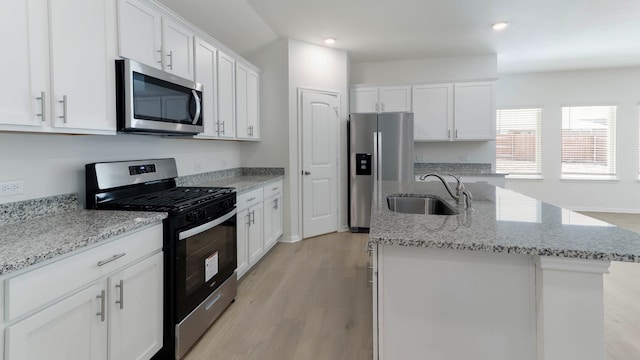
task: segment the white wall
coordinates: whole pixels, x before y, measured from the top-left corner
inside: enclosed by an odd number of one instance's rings
[[[281,39],[251,56],[250,60],[262,69],[261,80],[261,142],[247,145],[243,152],[243,159],[249,165],[261,166],[266,162],[274,161],[285,168],[285,218],[284,241],[296,241],[302,238],[301,219],[301,189],[300,160],[298,114],[298,88],[316,89],[338,92],[341,98],[340,135],[341,153],[338,161],[346,161],[346,123],[348,107],[348,62],[346,52],[288,39]],[[347,178],[344,163],[339,165],[339,227],[347,229]]]
[[[289,158],[289,167],[292,174],[300,174],[301,149],[298,148],[298,105],[297,92],[300,87],[310,89],[333,91],[340,94],[341,107],[340,122],[340,150],[338,156],[339,199],[338,214],[338,224],[341,229],[347,229],[347,186],[348,182],[346,168],[346,123],[348,116],[348,71],[349,67],[347,53],[343,51],[315,45],[295,40],[289,40],[289,141],[290,145]],[[302,211],[299,199],[292,199],[291,210],[292,234],[301,234],[301,220],[300,215]],[[292,197],[301,196],[301,177],[292,177],[290,192]]]
[[[578,210],[633,212],[640,212],[640,184],[638,180],[638,106],[640,99],[640,68],[619,69],[502,75],[497,83],[497,108],[520,107],[542,107],[542,168],[544,180],[507,180],[507,187],[553,204]],[[561,107],[569,105],[589,105],[592,104],[617,105],[617,181],[572,181],[560,179],[561,171]]]
[[[350,85],[366,84],[379,85],[412,84],[446,82],[456,82],[493,79],[497,78],[497,55],[491,55],[480,56],[433,58],[399,61],[352,63],[350,71]],[[482,142],[416,142],[414,150],[417,162],[459,162],[490,163],[495,171],[495,141],[484,141]]]
[[[266,164],[285,168],[285,178],[283,184],[283,203],[288,204],[293,200],[289,190],[292,173],[289,164],[289,142],[288,79],[289,75],[288,66],[288,39],[279,39],[249,58],[252,63],[261,68],[260,89],[260,133],[261,141],[248,144],[243,148],[243,160],[247,166],[253,166],[260,167]],[[283,239],[292,239],[291,224],[291,207],[287,205],[284,209],[284,220]]]
[[[485,55],[483,56],[450,57],[417,59],[413,60],[372,62],[355,62],[351,64],[349,81],[351,85],[360,84],[392,84],[434,82],[447,82],[486,79],[493,79],[497,77],[497,55]]]
[[[6,132],[0,135],[0,181],[24,180],[24,195],[0,197],[0,203],[5,203],[74,192],[78,193],[83,205],[85,188],[84,175],[84,165],[91,162],[126,160],[151,158],[176,157],[178,172],[180,176],[203,172],[237,167],[244,165],[239,150],[245,145],[239,142],[165,138],[158,136],[121,134],[114,136],[31,134]]]

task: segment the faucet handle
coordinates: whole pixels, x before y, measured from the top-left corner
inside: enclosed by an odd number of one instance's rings
[[[457,195],[460,196],[463,191],[465,190],[465,186],[464,185],[458,176],[451,174],[447,174],[450,176],[454,178],[457,182],[456,191],[457,191]]]

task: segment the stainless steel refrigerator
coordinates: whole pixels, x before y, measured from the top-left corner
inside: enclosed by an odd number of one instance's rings
[[[392,181],[405,184],[414,182],[414,172],[413,113],[354,113],[350,115],[348,129],[349,141],[349,224],[352,232],[369,232],[370,220],[374,181]]]

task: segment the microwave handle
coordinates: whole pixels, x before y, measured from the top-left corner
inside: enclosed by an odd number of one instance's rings
[[[201,100],[196,91],[194,90],[192,90],[192,94],[195,100],[196,110],[195,115],[192,120],[192,124],[195,125],[198,121],[200,117],[201,111]]]

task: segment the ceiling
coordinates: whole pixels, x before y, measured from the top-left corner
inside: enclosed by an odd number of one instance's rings
[[[321,0],[158,0],[166,5],[241,55],[246,56],[279,38],[290,38],[321,45],[325,37],[337,37],[335,48],[346,50],[352,62],[362,62],[497,54],[499,73],[546,71],[593,68],[640,66],[640,1],[636,0]],[[507,29],[497,32],[491,29],[491,23],[504,20],[511,24]]]

